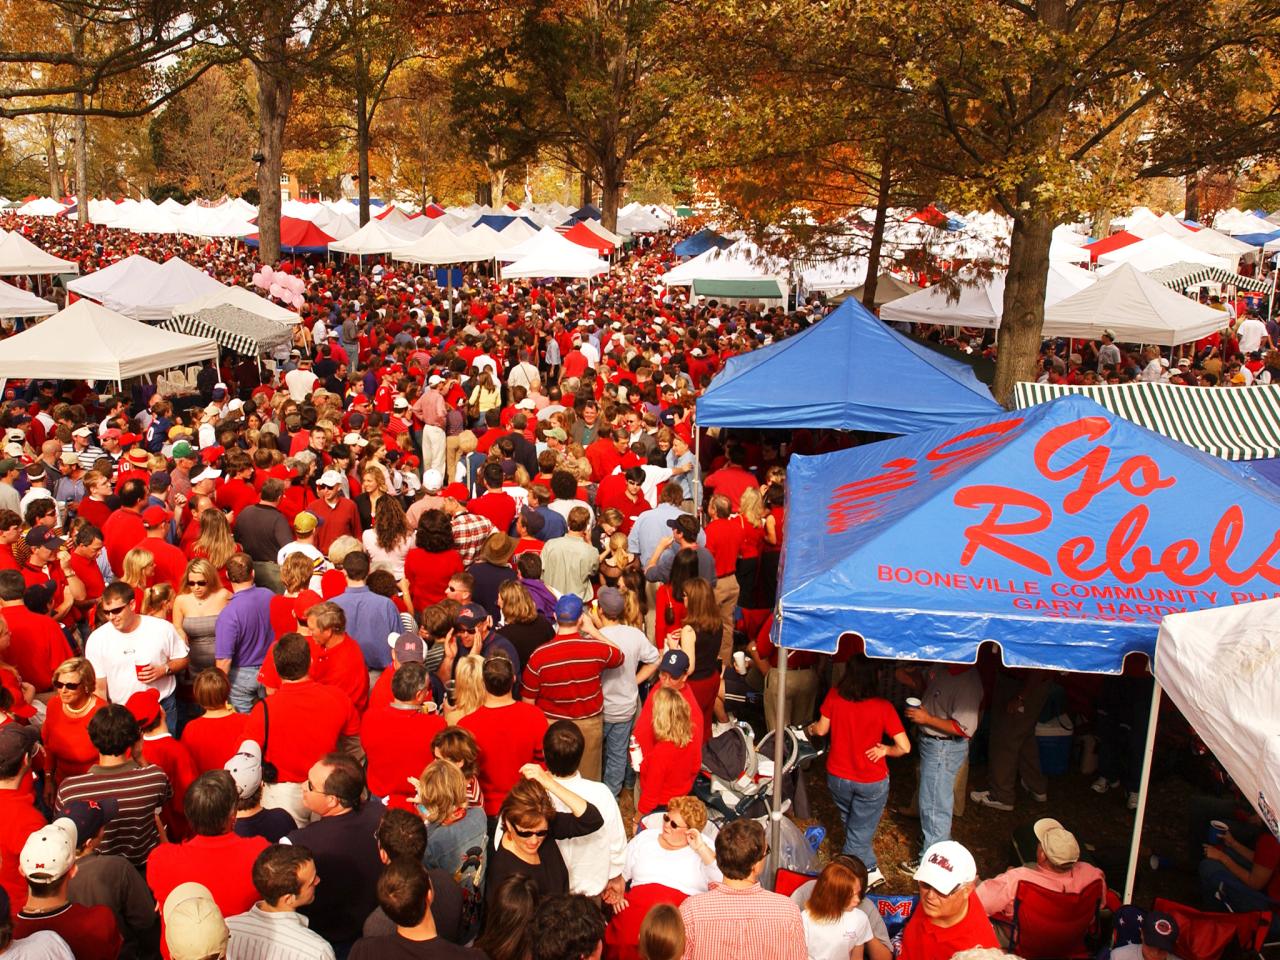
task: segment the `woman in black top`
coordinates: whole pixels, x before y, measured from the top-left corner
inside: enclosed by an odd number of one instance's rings
[[[569,893],[568,873],[555,840],[588,835],[604,825],[599,811],[580,796],[569,790],[537,764],[526,764],[521,769],[522,778],[509,792],[501,807],[499,816],[503,831],[501,839],[489,861],[486,882],[487,901],[491,904],[502,881],[513,874],[526,876],[533,881],[542,897]],[[551,800],[552,795],[570,809],[568,813],[557,812]]]
[[[497,630],[512,643],[520,657],[520,662],[525,664],[536,649],[554,638],[555,630],[547,619],[540,616],[529,591],[519,580],[507,580],[500,585],[498,592],[498,606],[505,624]]]

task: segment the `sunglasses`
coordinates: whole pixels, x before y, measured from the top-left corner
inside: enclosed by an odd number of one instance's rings
[[[64,689],[67,690],[72,690],[79,689],[82,685],[81,681],[72,682],[60,681],[56,680],[52,682],[52,688],[56,690]]]
[[[512,830],[517,836],[525,839],[533,837],[544,838],[548,835],[549,831],[545,828],[538,830],[529,830],[513,827]]]
[[[188,582],[189,586],[196,587],[206,586],[208,582],[204,580],[189,580]]]
[[[129,609],[128,605],[112,608],[103,608],[103,614],[108,617],[114,617]]]

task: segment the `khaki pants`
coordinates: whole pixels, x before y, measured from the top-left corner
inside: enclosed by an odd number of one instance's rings
[[[733,646],[734,614],[739,595],[739,588],[736,575],[732,574],[722,577],[717,577],[715,588],[715,597],[720,609],[724,630],[720,654],[722,663],[727,665],[730,661]]]
[[[659,584],[654,581],[645,581],[646,600],[645,631],[649,638],[661,652],[662,646],[656,640],[656,597]],[[646,558],[642,558],[641,563],[646,562]]]
[[[814,667],[799,669],[788,669],[786,677],[786,715],[781,719],[784,726],[795,724],[807,724],[813,720],[818,692],[818,676]],[[776,730],[779,720],[776,708],[778,670],[774,667],[765,677],[764,704],[767,729]]]
[[[446,485],[454,481],[457,465],[460,457],[459,436],[455,435],[447,437],[445,442],[446,468],[444,479]]]
[[[424,471],[428,469],[435,469],[441,472],[446,485],[451,482],[451,476],[445,474],[447,442],[444,429],[438,426],[424,425],[422,435],[422,467]]]
[[[584,749],[578,772],[585,778],[597,781],[601,780],[602,772],[603,715],[599,713],[593,716],[572,720],[584,736]]]

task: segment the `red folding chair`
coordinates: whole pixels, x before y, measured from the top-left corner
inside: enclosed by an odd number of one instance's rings
[[[1087,944],[1087,938],[1099,932],[1099,913],[1105,892],[1104,880],[1098,879],[1077,893],[1066,893],[1052,890],[1028,881],[1020,881],[1015,894],[1010,952],[1029,960],[1050,960],[1093,957],[1095,951]]]
[[[1268,911],[1237,913],[1208,912],[1193,908],[1157,897],[1152,908],[1171,914],[1178,922],[1179,932],[1176,954],[1182,960],[1218,960],[1233,942],[1243,950],[1256,955],[1263,947],[1272,919],[1272,913]]]

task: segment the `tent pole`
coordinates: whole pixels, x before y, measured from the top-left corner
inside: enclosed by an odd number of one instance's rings
[[[766,865],[766,873],[772,886],[779,864],[783,792],[781,772],[784,764],[786,690],[788,650],[777,646],[778,664],[777,668],[776,719],[774,730],[774,768],[769,833],[769,858]]]
[[[1149,783],[1162,690],[1160,683],[1156,679],[1153,690],[1137,805],[1128,862],[1124,892],[1122,903],[1127,904],[1132,903],[1139,855],[1140,840],[1143,828],[1149,788]]]
[[[700,516],[703,500],[703,492],[701,472],[700,447],[700,430],[696,425],[696,414],[693,429],[695,461],[693,481],[695,494],[694,509],[694,517]]]

